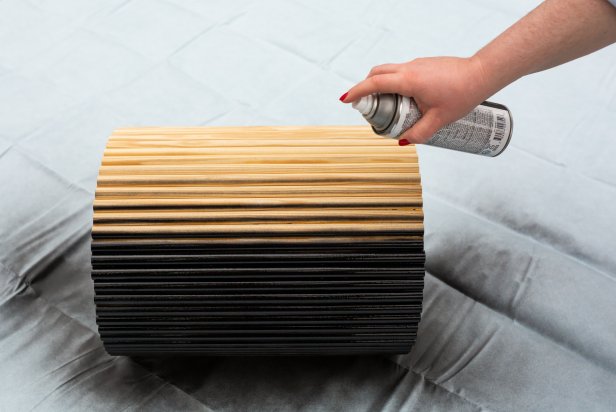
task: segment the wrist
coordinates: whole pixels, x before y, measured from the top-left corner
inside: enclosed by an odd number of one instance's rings
[[[488,98],[505,86],[499,84],[499,79],[487,64],[480,54],[478,53],[468,58],[469,64],[471,69],[473,85],[479,97],[482,101]]]

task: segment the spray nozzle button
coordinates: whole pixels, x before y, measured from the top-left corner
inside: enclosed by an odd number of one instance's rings
[[[373,109],[375,104],[375,100],[373,95],[369,95],[361,98],[357,100],[352,103],[352,107],[357,110],[363,115],[368,115]]]

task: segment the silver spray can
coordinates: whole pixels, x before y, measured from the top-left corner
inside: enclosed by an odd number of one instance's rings
[[[507,146],[511,137],[513,124],[510,111],[503,105],[486,101],[477,107],[465,117],[442,128],[428,140],[426,144],[464,152],[493,157],[499,155]],[[412,98],[395,94],[373,94],[361,98],[352,104],[372,126],[375,133],[397,139],[402,133],[414,125],[420,119],[421,114],[415,102]]]

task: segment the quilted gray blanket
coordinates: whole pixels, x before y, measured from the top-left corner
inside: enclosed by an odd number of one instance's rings
[[[268,358],[133,358],[108,356],[97,335],[90,270],[90,233],[95,180],[107,136],[119,126],[364,124],[359,115],[336,98],[377,64],[403,61],[426,55],[469,55],[536,5],[536,1],[284,1],[114,0],[91,2],[74,1],[2,0],[0,4],[0,411],[117,411],[121,410],[306,411],[417,410],[454,411],[608,411],[616,406],[616,50],[614,46],[559,68],[520,80],[493,98],[511,108],[515,123],[512,142],[504,155],[491,159],[427,147],[419,148],[425,197],[427,266],[424,308],[417,344],[408,355],[396,357]]]

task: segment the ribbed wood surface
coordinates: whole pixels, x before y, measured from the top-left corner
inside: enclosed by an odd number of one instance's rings
[[[307,354],[407,353],[414,342],[421,313],[424,270],[422,199],[418,161],[414,146],[398,147],[395,141],[377,137],[367,127],[245,127],[237,128],[140,128],[116,130],[109,140],[100,169],[94,205],[92,261],[99,331],[108,353],[119,354]]]

